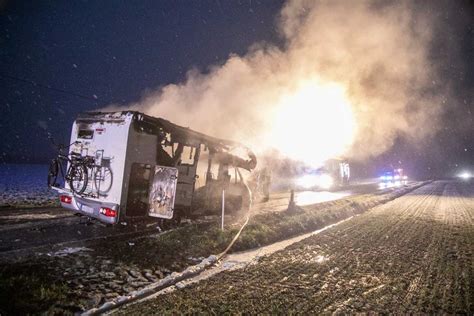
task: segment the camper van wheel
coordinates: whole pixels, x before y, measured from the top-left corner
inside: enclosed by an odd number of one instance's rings
[[[50,167],[49,165],[48,177],[47,181],[48,187],[56,186],[57,185],[56,182],[58,174],[59,169],[58,162],[55,158],[51,162]]]

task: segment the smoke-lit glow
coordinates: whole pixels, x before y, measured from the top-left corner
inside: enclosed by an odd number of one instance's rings
[[[151,115],[164,117],[176,123],[210,135],[239,141],[249,146],[260,156],[273,147],[284,157],[309,163],[315,167],[326,159],[342,155],[354,160],[363,160],[379,155],[391,147],[400,135],[413,142],[432,135],[440,125],[436,123],[442,109],[443,85],[437,76],[436,68],[430,58],[429,50],[438,18],[409,1],[388,2],[375,5],[371,0],[351,1],[338,0],[328,1],[311,1],[289,0],[284,3],[275,25],[284,44],[278,46],[266,42],[253,44],[245,55],[231,54],[226,61],[205,69],[191,69],[183,82],[167,85],[146,93],[139,102],[125,106],[110,105],[107,110],[135,109]]]
[[[307,174],[309,175],[304,175],[301,177],[296,181],[297,185],[303,188],[307,189],[311,188],[315,186],[317,182],[317,175]]]
[[[355,121],[350,104],[342,87],[336,84],[321,84],[315,81],[304,83],[295,93],[283,96],[280,103],[275,108],[272,127],[268,135],[267,144],[277,149],[284,154],[296,160],[303,161],[314,166],[318,166],[328,159],[343,154],[353,142],[355,131]]]
[[[304,175],[297,180],[296,184],[300,187],[301,187],[305,189],[315,188],[326,189],[326,190],[332,188],[334,184],[334,179],[328,174],[320,174],[316,175],[312,174],[306,174],[308,175]]]
[[[334,180],[330,175],[324,174],[320,176],[318,180],[318,185],[319,187],[324,189],[328,189],[332,188],[334,184]]]

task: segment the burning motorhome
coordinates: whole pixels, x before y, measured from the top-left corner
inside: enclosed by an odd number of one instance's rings
[[[132,111],[123,112],[89,112],[80,114],[73,123],[71,137],[71,147],[66,156],[68,165],[64,182],[56,181],[58,167],[54,165],[50,170],[50,174],[56,172],[54,179],[49,183],[51,187],[59,192],[61,205],[75,212],[112,224],[136,218],[145,218],[149,216],[164,219],[178,219],[182,215],[190,215],[201,207],[212,209],[213,200],[225,189],[230,201],[237,200],[234,207],[238,208],[243,206],[249,195],[243,183],[242,170],[252,171],[256,166],[256,157],[250,149],[239,143],[212,137],[172,123],[167,120]],[[205,183],[197,190],[200,176],[205,178]],[[205,167],[203,173],[199,175],[198,166]]]

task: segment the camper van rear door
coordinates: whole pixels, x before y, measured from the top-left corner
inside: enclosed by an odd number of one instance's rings
[[[154,174],[149,193],[149,216],[161,218],[170,219],[173,217],[175,198],[178,173],[178,169],[170,167],[160,166],[155,166]]]

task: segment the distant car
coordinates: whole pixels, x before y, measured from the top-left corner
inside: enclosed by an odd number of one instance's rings
[[[402,168],[397,168],[399,169],[392,169],[394,170],[384,172],[382,176],[380,176],[380,182],[382,187],[385,187],[398,186],[406,184],[408,180],[407,176]]]

